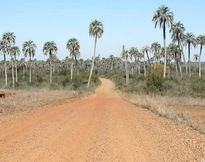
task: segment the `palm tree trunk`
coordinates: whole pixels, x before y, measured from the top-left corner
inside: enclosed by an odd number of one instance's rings
[[[23,65],[22,70],[22,75],[24,81],[25,78],[25,70]]]
[[[141,65],[139,57],[138,59],[138,73],[140,76],[141,72]]]
[[[7,79],[7,66],[6,59],[6,55],[4,53],[4,63],[5,77],[5,86],[6,88],[8,84]]]
[[[126,84],[129,84],[129,76],[128,65],[128,61],[126,56],[125,64],[126,76]]]
[[[164,23],[163,26],[163,34],[164,48],[165,52],[164,61],[164,65],[163,78],[166,78],[166,70],[167,56],[166,43],[166,27]]]
[[[13,90],[15,88],[15,84],[14,71],[14,62],[12,57],[11,56],[12,69],[12,84]]]
[[[50,68],[49,66],[50,70],[50,85],[52,82],[52,69],[51,56],[50,58],[50,64],[49,62]]]
[[[184,53],[183,47],[180,41],[179,40],[179,45],[181,49],[184,63],[185,67],[186,75],[188,75],[188,69],[187,64]]]
[[[16,83],[18,82],[18,75],[17,68],[17,64],[16,55],[15,57],[15,71]]]
[[[73,63],[71,63],[70,72],[71,70],[71,81],[73,77]]]
[[[97,41],[97,36],[95,37],[94,50],[94,55],[92,59],[92,63],[89,77],[87,87],[88,89],[90,87],[90,83],[91,79],[94,66],[95,57],[96,53],[96,49]]]
[[[144,59],[144,77],[146,77],[146,67],[145,56]]]
[[[146,51],[146,53],[149,65],[151,67],[150,59],[149,58],[148,51]]]
[[[175,63],[177,64],[175,66],[176,70],[176,74],[178,78],[178,61],[176,59]]]
[[[180,61],[178,61],[178,65],[180,74],[181,79],[182,77],[182,70],[181,66]]]
[[[29,74],[29,83],[33,82],[32,81],[32,68],[31,55],[30,57],[30,61]]]
[[[201,58],[202,50],[202,46],[201,44],[200,49],[199,62],[199,78],[201,78]]]
[[[78,62],[76,56],[75,58],[75,62],[76,74],[79,75],[78,68]]]
[[[190,54],[190,42],[188,45],[188,66],[189,70],[188,68],[189,72],[189,77],[191,77],[191,67]]]

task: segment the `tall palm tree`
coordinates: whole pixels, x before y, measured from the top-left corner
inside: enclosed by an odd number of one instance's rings
[[[162,6],[158,8],[154,14],[153,18],[152,19],[152,20],[155,24],[155,28],[156,28],[158,24],[159,26],[159,27],[163,29],[163,39],[165,52],[164,63],[164,69],[163,76],[165,79],[166,75],[166,65],[167,59],[166,42],[166,26],[171,27],[171,26],[173,23],[173,21],[174,17],[172,12],[169,8],[165,6]]]
[[[191,33],[187,33],[185,36],[185,41],[184,42],[186,46],[187,44],[188,48],[188,70],[190,78],[191,76],[191,62],[190,57],[191,53],[190,55],[191,51],[190,53],[191,47],[192,44],[195,48],[196,44],[196,41],[195,36]]]
[[[15,71],[16,75],[16,79],[17,77],[17,69],[16,56],[19,55],[20,55],[20,51],[18,47],[17,46],[13,46],[12,48],[11,46],[11,51],[10,52],[11,56],[12,70],[12,84],[14,89],[15,87],[15,83],[14,79],[15,81],[14,70],[14,61],[15,63],[15,69],[16,73]],[[17,80],[16,81],[17,83]]]
[[[75,63],[76,73],[78,73],[78,64],[77,59],[78,59],[80,55],[80,50],[79,52],[80,48],[80,45],[77,39],[76,38],[73,38],[69,39],[66,46],[68,50],[70,53],[71,58],[75,60]],[[71,65],[71,79],[72,81],[73,67],[73,62]]]
[[[50,85],[52,82],[52,70],[53,72],[52,67],[52,57],[56,54],[58,49],[56,43],[53,41],[49,42],[47,42],[45,43],[43,48],[43,52],[45,55],[49,55],[49,59],[50,63],[49,62],[50,72]]]
[[[204,45],[205,47],[205,35],[199,35],[197,38],[197,44],[200,45],[200,53],[198,57],[199,65],[199,78],[201,78],[201,58],[203,47]]]
[[[129,54],[127,50],[126,50],[124,45],[123,44],[121,55],[124,60],[125,60],[125,64],[126,76],[126,84],[129,84],[129,76],[128,63]]]
[[[11,48],[15,43],[16,36],[15,36],[13,32],[6,32],[8,33],[4,33],[2,38],[2,42],[4,55],[4,61],[5,77],[5,86],[6,88],[8,84],[7,77],[7,66],[6,59],[6,55],[10,55]]]
[[[29,69],[29,83],[33,82],[32,81],[32,59],[35,55],[36,48],[37,48],[35,43],[34,42],[30,40],[31,41],[28,41],[24,42],[22,51],[23,51],[25,57],[29,57],[30,66]]]
[[[90,36],[95,38],[94,49],[94,54],[92,59],[92,63],[89,77],[87,86],[89,89],[91,79],[94,66],[95,57],[96,55],[96,50],[97,40],[99,37],[100,39],[104,31],[103,24],[99,21],[95,20],[92,22],[91,23],[89,27],[89,34]]]
[[[146,54],[149,65],[150,67],[151,65],[149,57],[149,53],[148,53],[150,50],[149,46],[146,46],[142,48],[142,53],[145,55]]]
[[[184,40],[184,36],[185,38],[184,34],[185,30],[184,25],[180,22],[176,22],[178,23],[174,23],[171,28],[170,31],[172,35],[171,36],[174,42],[177,42],[179,47],[180,47],[182,54],[185,66],[186,72],[186,74],[188,74],[188,70],[186,61],[185,56],[183,50],[183,43],[182,43]]]

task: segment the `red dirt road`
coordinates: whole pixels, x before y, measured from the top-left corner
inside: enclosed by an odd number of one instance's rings
[[[0,162],[73,162],[96,162],[100,161],[107,162],[137,162],[145,161],[149,162],[154,161],[158,162],[163,161],[168,161],[172,162],[181,161],[202,161],[205,156],[205,135],[199,133],[186,126],[176,124],[164,118],[159,117],[144,109],[138,108],[124,101],[112,91],[113,84],[110,80],[102,79],[102,85],[96,91],[95,95],[70,104],[67,104],[53,108],[47,109],[40,109],[12,115],[0,118]]]

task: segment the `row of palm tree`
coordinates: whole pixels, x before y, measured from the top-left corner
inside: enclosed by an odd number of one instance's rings
[[[186,74],[189,74],[190,78],[191,76],[191,63],[190,59],[191,55],[191,46],[197,47],[196,46],[196,45],[200,45],[199,64],[199,77],[201,77],[201,57],[203,46],[205,46],[205,36],[203,35],[198,36],[197,38],[191,33],[184,34],[185,30],[185,29],[182,23],[180,22],[174,23],[174,17],[173,13],[169,8],[165,6],[162,6],[158,8],[154,14],[152,20],[155,24],[155,29],[158,25],[163,31],[164,53],[164,70],[163,75],[164,79],[166,77],[166,73],[167,55],[166,36],[166,29],[167,27],[170,28],[170,31],[172,35],[171,37],[172,37],[173,42],[177,42],[178,49],[180,49],[180,55],[182,55],[186,69]],[[183,50],[183,45],[187,45],[188,49],[188,67],[187,69],[187,64],[185,58]],[[181,58],[180,60],[177,61],[181,61]]]
[[[7,69],[7,64],[6,57],[8,54],[11,58],[12,70],[12,84],[14,89],[15,87],[15,82],[17,83],[18,82],[17,69],[17,61],[16,57],[20,55],[20,51],[19,47],[15,46],[16,38],[16,37],[13,32],[8,32],[3,34],[2,40],[0,42],[0,51],[4,56],[4,61],[5,81],[5,86],[6,88],[8,84]],[[90,75],[89,75],[87,87],[89,88],[94,66],[96,54],[97,39],[101,38],[102,35],[104,31],[103,26],[103,24],[99,21],[96,20],[92,22],[91,23],[89,27],[89,34],[90,36],[95,38],[94,49],[94,54],[92,58],[92,63],[90,71]],[[33,41],[29,40],[29,41],[24,42],[22,50],[24,57],[29,57],[30,66],[29,67],[29,83],[33,82],[32,81],[32,60],[35,55],[37,46],[36,45]],[[80,46],[79,42],[76,38],[72,38],[68,40],[66,47],[68,49],[70,56],[75,62],[75,67],[77,74],[78,72],[78,61],[77,61],[80,56]],[[58,49],[56,43],[53,41],[49,41],[51,42],[46,42],[43,47],[43,52],[44,54],[49,56],[49,61],[50,77],[50,85],[52,82],[52,76],[53,70],[52,61],[55,56],[57,53]],[[73,62],[71,65],[71,78],[72,80],[73,72]],[[17,76],[14,76],[14,66],[15,68],[15,75]]]

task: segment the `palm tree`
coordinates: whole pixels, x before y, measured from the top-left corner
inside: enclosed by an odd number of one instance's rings
[[[195,48],[196,44],[196,41],[195,36],[191,33],[187,33],[185,36],[185,43],[184,41],[185,45],[189,46],[188,47],[188,70],[190,78],[191,76],[191,64],[190,55],[191,55],[190,52],[191,46],[192,44]]]
[[[23,57],[20,61],[20,67],[22,67],[22,77],[24,81],[25,78],[25,69],[27,66],[27,65],[24,58]]]
[[[203,47],[204,45],[205,47],[205,35],[199,35],[197,38],[197,44],[200,45],[200,53],[198,57],[199,65],[199,78],[201,78],[201,58]]]
[[[13,57],[14,55],[15,66],[14,64],[15,68],[15,74],[16,80],[15,80],[17,84],[18,80],[18,76],[17,67],[17,58],[16,57],[20,55],[20,50],[18,46],[13,46],[11,50],[12,52]]]
[[[138,62],[139,62],[138,65],[138,74],[141,74],[141,59],[143,58],[143,54],[142,53],[138,51],[138,56],[137,54]]]
[[[156,60],[156,64],[157,64],[160,58],[160,54],[161,46],[158,42],[154,42],[153,44],[152,42],[151,49],[152,53],[153,51],[154,57]]]
[[[49,58],[50,64],[49,62],[50,72],[50,85],[52,82],[52,70],[53,72],[52,67],[52,59],[53,55],[55,55],[56,54],[58,49],[57,50],[57,46],[55,42],[53,41],[49,42],[47,42],[45,43],[43,48],[43,52],[45,55],[49,54]]]
[[[182,77],[182,73],[180,61],[181,59],[181,50],[179,46],[173,43],[172,42],[169,46],[169,52],[172,57],[172,59],[173,57],[176,63],[176,72],[178,76],[178,70],[180,72],[180,76]]]
[[[132,59],[133,56],[135,60],[135,64],[136,63],[139,51],[138,50],[136,47],[131,47],[129,51],[129,53]],[[138,63],[139,65],[139,60]]]
[[[4,33],[2,39],[2,43],[3,47],[2,45],[3,50],[2,48],[4,55],[4,61],[5,77],[5,87],[7,87],[7,66],[6,59],[6,55],[10,55],[11,48],[15,43],[16,36],[15,36],[13,32],[6,32],[8,33]]]
[[[75,59],[75,63],[76,67],[75,66],[76,70],[76,73],[78,73],[78,64],[77,59],[78,59],[80,55],[80,50],[79,52],[80,46],[80,45],[77,39],[76,38],[72,38],[70,39],[69,39],[66,46],[68,50],[70,53],[71,58],[73,59],[73,58]],[[73,67],[73,62],[71,65],[71,79],[72,81]]]
[[[142,48],[142,53],[145,55],[146,54],[148,61],[150,67],[151,65],[148,52],[150,51],[150,48],[147,46],[146,46]]]
[[[184,35],[185,30],[184,25],[180,22],[176,22],[178,23],[174,23],[171,28],[170,31],[172,34],[172,36],[171,36],[174,42],[177,42],[179,47],[180,47],[182,54],[185,66],[186,72],[187,75],[188,71],[186,60],[185,57],[183,50],[182,42],[183,42],[185,36]]]
[[[0,52],[3,54],[4,58],[4,68],[5,82],[5,87],[7,87],[7,64],[6,60],[7,50],[6,42],[3,40],[1,40],[0,43]]]
[[[22,50],[24,54],[25,57],[27,57],[28,55],[30,63],[29,72],[29,83],[31,83],[32,79],[32,72],[31,74],[32,68],[32,58],[35,56],[36,44],[32,41],[31,40],[29,41],[24,42],[23,46],[23,50]]]
[[[126,84],[129,84],[129,75],[128,64],[128,60],[129,54],[127,50],[126,50],[124,45],[123,44],[121,55],[124,60],[125,60],[125,64],[126,76]]]
[[[165,53],[164,62],[164,69],[163,76],[165,79],[166,75],[166,65],[167,59],[166,42],[166,26],[170,27],[172,25],[173,21],[174,17],[173,19],[173,14],[168,7],[164,6],[162,6],[158,8],[155,13],[152,19],[152,20],[155,24],[155,28],[156,28],[158,24],[159,26],[159,27],[163,29],[163,37]]]
[[[90,83],[90,81],[91,79],[94,66],[94,64],[96,52],[97,39],[100,38],[101,38],[102,35],[104,31],[103,24],[99,21],[95,20],[92,22],[91,23],[89,27],[89,34],[90,36],[95,38],[94,49],[94,54],[92,59],[92,63],[89,77],[87,86],[89,89]]]
[[[17,46],[13,46],[12,48],[11,46],[11,51],[10,52],[11,56],[12,70],[12,84],[14,89],[15,87],[15,82],[14,79],[15,81],[14,72],[14,62],[15,60],[15,65],[16,77],[17,79],[17,69],[16,56],[20,54],[20,51],[18,47]],[[17,83],[17,80],[16,81]]]

